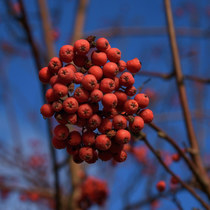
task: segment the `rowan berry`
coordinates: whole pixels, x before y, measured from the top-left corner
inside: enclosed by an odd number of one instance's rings
[[[74,75],[74,83],[77,84],[81,84],[82,81],[84,77],[84,76],[85,75],[80,72],[76,72]]]
[[[51,104],[46,104],[42,105],[42,107],[40,109],[40,111],[44,118],[49,118],[53,116],[54,115],[54,111]]]
[[[103,77],[103,70],[98,66],[91,66],[88,71],[88,73],[94,75],[98,81],[102,79],[101,78]]]
[[[79,105],[77,101],[74,97],[68,97],[68,98],[64,100],[63,104],[63,108],[67,113],[71,114],[75,113],[78,109]]]
[[[98,135],[96,138],[95,144],[96,148],[103,151],[108,150],[111,146],[111,142],[110,140],[106,135],[102,134],[103,135]]]
[[[144,109],[146,110],[142,110],[140,113],[140,117],[142,117],[142,119],[143,119],[145,123],[151,123],[153,119],[154,115],[153,117],[153,112],[149,109]]]
[[[67,144],[67,141],[62,141],[58,139],[54,136],[52,139],[52,143],[54,147],[54,148],[59,149],[65,149]]]
[[[173,154],[172,156],[172,160],[176,162],[178,162],[180,159],[180,155],[176,153],[177,154]]]
[[[55,101],[52,103],[52,107],[55,112],[60,112],[62,110],[63,106],[63,104],[59,101]]]
[[[128,114],[135,114],[137,112],[138,108],[138,104],[135,100],[131,99],[129,100],[127,100],[124,104],[124,111]]]
[[[80,39],[76,41],[75,40],[74,47],[74,52],[79,55],[83,55],[87,54],[90,49],[90,45],[88,41],[84,39]]]
[[[79,146],[82,141],[82,138],[79,132],[77,131],[74,131],[70,132],[68,140],[68,144],[71,146]]]
[[[93,111],[90,105],[88,104],[83,104],[79,106],[78,110],[78,114],[80,118],[84,119],[88,119],[93,115]]]
[[[100,126],[102,120],[100,116],[96,114],[92,115],[88,121],[88,128],[92,130],[94,130]]]
[[[126,63],[128,71],[132,73],[136,73],[140,71],[141,67],[141,64],[138,58],[134,58],[134,59],[127,61],[127,63]]]
[[[95,89],[91,92],[90,97],[91,102],[95,103],[101,101],[103,97],[103,95],[102,91],[98,90],[99,89]]]
[[[127,153],[123,150],[120,151],[120,152],[113,155],[115,161],[120,162],[124,162],[127,158]]]
[[[88,57],[84,55],[75,55],[73,61],[76,66],[81,67],[85,66],[88,61]]]
[[[115,94],[111,93],[108,93],[104,95],[102,99],[102,103],[105,108],[111,108],[109,109],[114,108],[117,106],[117,98]]]
[[[117,91],[120,87],[120,82],[118,77],[114,77],[115,87],[115,91]]]
[[[89,92],[83,88],[81,87],[77,87],[79,88],[76,88],[74,93],[74,97],[79,103],[83,103],[88,101],[89,97]]]
[[[149,98],[146,94],[140,93],[138,94],[133,98],[137,101],[137,102],[140,108],[143,109],[141,108],[146,108],[149,104]]]
[[[107,39],[105,38],[99,38],[96,42],[96,48],[100,51],[104,52],[108,49],[109,45],[109,43]]]
[[[48,67],[46,67],[42,68],[39,72],[39,79],[42,83],[46,84],[49,83],[50,79],[52,75],[52,74],[49,69]]]
[[[119,81],[120,79],[120,85],[123,86],[128,87],[133,85],[135,81],[134,78],[131,73],[127,72],[124,72],[120,77]]]
[[[57,98],[61,98],[67,95],[68,93],[68,88],[64,85],[60,83],[55,83],[57,84],[54,84],[53,88],[54,94],[56,98],[59,97]]]
[[[53,74],[57,74],[60,68],[62,68],[63,65],[61,61],[58,57],[53,57],[50,61],[48,65],[48,67],[51,73]]]
[[[58,78],[60,82],[64,84],[68,84],[72,82],[73,81],[75,76],[74,72],[71,68],[63,67],[58,71]]]
[[[114,89],[115,91],[115,84],[114,80],[113,80],[109,78],[105,78],[103,79],[102,79],[100,83],[100,87],[99,87],[102,92],[105,93],[109,93],[113,91]]]
[[[84,161],[80,158],[79,153],[77,153],[73,155],[73,161],[77,164],[79,164],[83,162]]]
[[[66,140],[69,134],[69,130],[67,126],[63,125],[57,125],[54,129],[54,133],[55,137],[59,140]]]
[[[119,105],[125,105],[123,104],[127,101],[127,97],[126,93],[122,92],[124,91],[118,90],[113,93],[117,96],[118,104]]]
[[[51,77],[49,82],[52,88],[56,83],[59,83],[58,75],[55,75]]]
[[[137,116],[135,116],[134,119],[134,121],[129,123],[129,126],[132,132],[137,133],[141,130],[143,129],[144,125],[144,121],[141,117]]]
[[[131,86],[126,88],[125,93],[129,96],[134,96],[136,94],[137,90],[134,86]]]
[[[93,150],[93,155],[92,159],[88,160],[85,161],[89,164],[92,164],[96,162],[98,159],[98,154],[96,150]]]
[[[60,60],[66,63],[69,63],[73,61],[74,53],[74,49],[72,45],[65,45],[61,47],[59,52],[59,56]]]
[[[106,53],[102,52],[94,51],[91,56],[91,60],[93,64],[99,66],[103,66],[105,65],[107,61],[107,57]]]
[[[66,119],[66,113],[61,111],[61,112],[55,114],[55,118],[56,120],[59,124],[63,124],[64,125],[68,123],[68,121]]]
[[[65,68],[69,68],[70,69],[75,73],[77,72],[77,68],[75,66],[75,64],[74,66],[71,62],[70,64],[65,65]]]
[[[78,146],[74,146],[76,147],[71,146],[67,143],[66,149],[68,153],[68,154],[73,155],[75,155],[79,153],[79,151],[80,147]]]
[[[176,185],[180,182],[179,181],[175,176],[172,176],[170,180],[170,183]]]
[[[67,122],[67,123],[75,125],[77,122],[77,114],[68,114],[65,118]]]
[[[89,91],[91,91],[96,87],[97,81],[95,76],[91,74],[86,74],[88,75],[85,75],[82,81],[82,84],[85,89]]]
[[[126,68],[126,62],[122,60],[121,60],[118,62],[119,72],[123,72]]]
[[[127,126],[127,121],[125,117],[121,115],[116,115],[115,117],[114,115],[113,122],[114,129],[118,130],[121,129],[125,129]]]
[[[115,137],[115,142],[117,142],[119,144],[125,144],[129,142],[130,142],[131,136],[130,132],[124,129],[121,129],[117,131]]]
[[[119,70],[119,69],[116,63],[112,62],[110,62],[106,63],[103,67],[103,75],[108,78],[113,78],[118,74]]]
[[[79,156],[82,160],[87,161],[92,159],[93,157],[93,149],[90,147],[84,147],[80,148],[79,152]]]
[[[112,121],[108,120],[110,119],[105,118],[103,119],[102,120],[100,126],[98,128],[99,132],[103,134],[104,134],[111,130],[112,128]]]
[[[104,151],[99,151],[98,156],[102,161],[107,161],[113,158],[111,157],[113,156],[111,152],[109,151],[111,150],[108,150]]]
[[[156,185],[156,187],[159,192],[163,192],[165,190],[166,186],[166,185],[165,181],[161,181],[163,180],[159,181]]]
[[[118,63],[120,61],[121,57],[121,51],[117,48],[111,48],[107,51],[106,52],[108,59],[112,62]]]
[[[107,119],[111,119],[115,116],[118,115],[118,111],[114,108],[110,108],[112,109],[104,107],[103,109],[103,113],[104,117],[109,118]]]
[[[56,99],[54,92],[52,88],[51,88],[47,90],[45,94],[45,99],[46,99],[48,103],[50,103],[58,99],[57,97]]]
[[[90,146],[94,145],[95,141],[96,135],[93,131],[87,131],[83,133],[82,137],[82,141],[85,146]]]

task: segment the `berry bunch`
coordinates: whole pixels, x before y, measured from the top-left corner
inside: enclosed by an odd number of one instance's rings
[[[124,149],[125,144],[129,143],[132,133],[137,135],[144,126],[144,123],[150,123],[153,118],[153,112],[149,109],[145,109],[149,103],[149,99],[147,95],[142,93],[136,94],[137,90],[134,86],[134,74],[140,71],[141,67],[141,63],[139,59],[135,58],[126,62],[121,59],[121,51],[116,48],[112,48],[106,38],[99,38],[95,43],[95,37],[90,36],[86,39],[81,39],[76,41],[73,46],[67,45],[60,47],[59,56],[51,59],[48,66],[41,69],[39,73],[39,78],[41,82],[50,84],[51,88],[46,91],[46,97],[47,103],[41,107],[41,113],[45,119],[54,116],[59,124],[55,127],[52,142],[55,148],[60,149],[67,148],[68,153],[73,155],[73,159],[76,163],[80,163],[84,161],[88,163],[94,163],[99,158],[104,161],[110,160],[112,158],[118,162],[122,162],[126,160],[127,154]],[[79,131],[75,130],[70,132],[69,124],[82,128]]]
[[[78,206],[82,209],[87,209],[91,206],[95,204],[102,206],[106,200],[108,195],[108,187],[106,182],[101,180],[94,177],[87,177],[83,184],[82,182],[81,189],[81,196],[78,202]]]

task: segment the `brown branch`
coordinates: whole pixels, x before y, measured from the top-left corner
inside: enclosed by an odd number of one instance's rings
[[[174,73],[161,73],[154,71],[148,71],[144,70],[146,71],[141,71],[137,74],[143,76],[155,77],[166,80],[172,79],[175,75]],[[183,80],[188,80],[200,83],[203,83],[210,84],[210,78],[203,78],[195,76],[189,75],[183,75]]]
[[[82,180],[81,179],[79,175],[80,171],[82,170],[81,165],[74,163],[72,157],[70,157],[69,164],[71,176],[72,191],[71,195],[70,204],[70,209],[73,210],[77,210],[79,209],[77,203],[78,198],[80,194],[80,190],[78,186],[79,186]],[[82,37],[85,21],[86,10],[88,5],[88,0],[79,0],[78,3],[76,17],[75,16],[74,30],[70,43],[72,43]]]
[[[101,29],[89,32],[86,33],[85,36],[94,35],[99,37],[104,36],[108,38],[110,37],[119,36],[143,36],[163,36],[167,35],[167,28],[163,26],[164,27],[123,27],[116,26],[108,28],[102,29]],[[183,37],[200,38],[209,38],[210,36],[210,30],[208,29],[192,28],[178,27],[177,29],[176,27],[176,32],[179,37]]]
[[[203,207],[204,207],[208,210],[210,209],[210,206],[203,200],[201,198],[190,186],[179,178],[165,163],[162,159],[159,152],[156,151],[152,146],[147,139],[145,134],[143,133],[142,132],[141,138],[150,150],[153,153],[160,163],[168,173],[172,176],[176,178],[183,188],[184,188],[196,199],[201,203]]]
[[[22,24],[27,36],[28,42],[30,44],[32,53],[35,60],[36,65],[37,69],[37,73],[42,67],[42,65],[41,60],[39,56],[39,51],[34,41],[27,18],[27,16],[24,5],[23,0],[18,0],[19,3],[21,8],[21,12],[22,16],[21,16],[20,20]],[[56,209],[59,210],[60,208],[60,202],[59,183],[59,174],[56,165],[56,154],[54,149],[51,143],[52,135],[51,131],[52,127],[50,120],[47,121],[48,132],[49,138],[48,136],[49,142],[49,146],[51,154],[53,166],[54,174],[54,181],[55,193]],[[45,98],[46,86],[42,85],[41,94],[42,92],[43,101],[45,101]]]
[[[179,95],[182,109],[183,113],[189,141],[193,151],[197,151],[191,155],[192,158],[205,180],[208,185],[207,189],[208,193],[207,193],[209,197],[210,195],[210,184],[200,156],[199,151],[198,141],[197,141],[195,133],[193,127],[191,119],[191,115],[190,113],[188,104],[186,91],[183,80],[183,76],[181,66],[179,55],[178,47],[177,45],[175,32],[172,13],[170,0],[165,0],[165,11],[167,20],[167,24],[170,41],[171,48],[173,59],[173,63],[175,71],[176,78]]]

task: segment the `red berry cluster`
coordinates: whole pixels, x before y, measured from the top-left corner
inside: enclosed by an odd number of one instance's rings
[[[39,73],[39,79],[44,83],[49,83],[52,87],[46,91],[46,99],[48,103],[41,106],[41,113],[45,119],[54,116],[58,123],[54,130],[54,137],[52,140],[54,147],[58,149],[67,148],[68,153],[72,155],[75,162],[80,163],[84,161],[88,163],[94,163],[99,158],[104,161],[110,160],[112,158],[118,162],[126,161],[127,155],[123,148],[131,139],[131,133],[138,134],[140,130],[144,127],[144,123],[150,123],[153,118],[153,112],[149,109],[145,109],[149,103],[149,97],[143,93],[137,94],[137,90],[134,86],[134,74],[141,70],[141,63],[137,57],[126,62],[121,59],[121,51],[116,48],[112,48],[106,38],[99,38],[96,42],[92,36],[85,39],[81,39],[76,41],[73,46],[67,45],[60,47],[59,56],[51,59],[48,66],[41,69]],[[71,124],[82,128],[81,132],[75,130],[70,132],[68,125]],[[66,63],[65,67],[62,63]]]
[[[100,205],[100,206],[103,205],[107,198],[108,194],[108,189],[107,184],[106,182],[101,180],[94,177],[88,177],[84,182],[81,187],[81,196],[78,202],[78,206],[82,209],[87,209],[91,206],[95,204]]]

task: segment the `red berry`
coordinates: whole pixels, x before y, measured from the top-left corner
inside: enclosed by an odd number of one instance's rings
[[[53,57],[50,61],[48,65],[48,67],[51,73],[53,74],[57,74],[60,68],[62,68],[63,65],[61,61],[58,57]]]
[[[115,90],[118,90],[120,87],[120,81],[118,77],[114,77],[115,86]]]
[[[63,125],[57,125],[54,129],[54,133],[55,137],[59,140],[66,140],[69,134],[69,130],[67,126]]]
[[[67,64],[65,67],[65,68],[69,68],[70,69],[75,73],[77,72],[77,70],[75,66],[76,65],[74,65],[70,63],[71,64]]]
[[[81,84],[82,81],[84,77],[84,76],[85,75],[80,72],[76,72],[74,75],[74,83],[77,84]]]
[[[104,95],[102,99],[102,103],[105,108],[109,108],[109,109],[113,108],[117,106],[117,98],[115,94],[111,93],[108,93]]]
[[[80,144],[82,140],[82,138],[79,132],[77,131],[74,131],[70,132],[70,134],[68,140],[68,144],[71,146],[76,146],[80,145]]]
[[[124,72],[120,77],[120,85],[127,87],[132,86],[133,85],[135,81],[131,73],[127,72]]]
[[[103,134],[96,137],[96,139],[95,144],[96,148],[103,151],[107,150],[111,147],[111,143],[110,139],[105,135]]]
[[[52,138],[52,143],[55,148],[58,149],[62,149],[66,148],[67,142],[68,141],[62,141],[58,139],[55,137]]]
[[[82,160],[87,161],[91,160],[93,157],[93,149],[90,147],[84,147],[80,148],[79,152],[79,156]]]
[[[175,176],[172,176],[170,181],[172,185],[173,184],[176,185],[180,182],[179,181]]]
[[[63,104],[63,108],[67,113],[71,114],[75,113],[78,109],[79,105],[77,101],[74,97],[68,97],[68,98],[64,100]]]
[[[79,55],[83,55],[87,54],[90,48],[90,45],[88,41],[84,39],[81,39],[77,40],[74,44],[74,52]]]
[[[127,101],[127,97],[126,93],[122,92],[124,91],[119,90],[117,91],[114,92],[114,93],[117,97],[118,101],[118,105],[125,105],[123,104]]]
[[[79,164],[83,162],[84,161],[80,158],[79,153],[77,153],[73,155],[73,161],[77,164]]]
[[[129,100],[127,100],[124,104],[124,111],[128,114],[135,114],[137,112],[138,108],[138,104],[135,100],[131,99]]]
[[[163,180],[159,181],[156,185],[156,187],[159,192],[163,192],[165,190],[166,186],[165,181],[161,181]]]
[[[115,139],[116,143],[121,144],[125,144],[129,142],[131,138],[131,135],[129,131],[122,129],[121,129],[117,131],[115,137]]]
[[[59,101],[54,101],[52,105],[53,110],[56,112],[58,112],[62,110],[63,106],[61,102]]]
[[[86,74],[88,75],[85,75],[82,81],[82,84],[85,89],[89,91],[91,91],[96,87],[97,81],[95,76],[91,74]]]
[[[104,52],[108,49],[109,45],[109,43],[107,39],[105,38],[99,38],[96,42],[96,46],[98,50]]]
[[[115,91],[115,83],[112,79],[108,78],[105,78],[101,80],[100,85],[100,90],[104,93],[109,93],[113,91],[114,89]]]
[[[88,104],[83,104],[79,106],[78,110],[78,114],[80,118],[84,119],[88,119],[93,115],[93,111],[90,105]]]
[[[121,59],[118,63],[119,71],[122,72],[126,69],[126,62],[122,60]]]
[[[71,124],[75,125],[77,122],[77,114],[68,114],[65,118],[68,123]]]
[[[102,120],[100,126],[98,128],[99,132],[104,134],[105,133],[106,133],[112,129],[112,123],[109,119],[105,118],[103,119]]]
[[[88,128],[92,130],[94,130],[100,126],[101,122],[101,117],[99,115],[95,114],[93,115],[92,115],[88,121]]]
[[[56,99],[54,92],[52,88],[51,88],[47,90],[45,96],[46,99],[48,103],[50,103],[58,99],[57,97]]]
[[[135,58],[129,61],[126,62],[128,71],[132,72],[130,73],[135,73],[139,72],[141,68],[141,64],[138,58]]]
[[[58,75],[55,75],[51,77],[49,82],[52,88],[56,83],[59,83]]]
[[[73,61],[74,54],[74,50],[73,46],[69,45],[65,45],[61,47],[59,53],[60,60],[66,63],[69,63]]]
[[[126,88],[125,93],[129,96],[134,96],[136,94],[137,90],[134,86],[131,86]]]
[[[52,75],[48,67],[46,67],[42,68],[39,72],[39,79],[42,83],[46,84],[49,83],[50,79]]]
[[[107,57],[106,53],[102,52],[100,52],[94,51],[91,56],[91,60],[93,64],[99,66],[103,66],[105,65],[107,61]]]
[[[93,132],[91,131],[87,131],[83,133],[82,137],[82,141],[85,146],[92,146],[95,142],[96,134]]]
[[[146,110],[142,110],[140,113],[140,117],[142,117],[142,119],[143,119],[145,123],[151,123],[153,119],[154,118],[153,113],[150,109],[144,109]]]
[[[180,155],[176,153],[177,154],[173,154],[172,156],[172,160],[176,162],[178,162],[180,159]]]
[[[129,126],[132,132],[137,133],[141,130],[142,130],[144,126],[144,122],[142,118],[138,116],[135,116],[134,119],[134,121],[129,123]]]
[[[83,88],[81,87],[77,87],[79,88],[76,88],[74,93],[74,97],[79,103],[83,103],[88,101],[89,97],[89,92]]]
[[[104,151],[100,151],[98,154],[98,157],[103,161],[107,161],[113,158],[111,157],[113,156],[111,152],[108,150]]]
[[[103,109],[103,113],[104,117],[109,118],[107,119],[111,119],[115,116],[118,115],[118,111],[114,108],[110,108],[112,109],[104,107]]]
[[[96,89],[92,91],[90,95],[91,102],[95,103],[101,101],[103,97],[103,95],[102,91],[101,91],[97,89]]]
[[[58,72],[58,78],[60,82],[64,84],[68,84],[72,82],[74,79],[74,71],[72,69],[67,67],[65,67],[61,68]]]
[[[149,104],[149,98],[146,94],[140,93],[138,94],[133,98],[137,101],[137,102],[140,108],[146,108]]]
[[[53,116],[54,115],[54,111],[51,105],[52,104],[44,104],[40,109],[40,111],[44,118],[49,118]]]
[[[68,88],[64,85],[60,83],[56,83],[53,87],[53,89],[55,96],[56,97],[60,98],[66,96],[68,93]]]
[[[122,150],[118,153],[114,154],[114,156],[113,156],[115,161],[120,162],[124,162],[127,158],[127,153],[123,150]]]
[[[88,60],[87,56],[83,55],[75,55],[73,61],[76,66],[81,67],[85,66],[85,65],[88,61]]]
[[[115,117],[114,115],[113,122],[114,129],[118,130],[121,129],[125,129],[127,126],[127,122],[126,118],[121,115],[116,115]]]
[[[55,118],[57,122],[64,125],[68,123],[66,119],[66,113],[64,112],[59,112],[61,113],[56,113],[55,116]]]
[[[108,59],[112,62],[118,63],[120,61],[121,57],[121,51],[117,48],[111,48],[106,52],[107,54]]]
[[[88,73],[94,75],[98,81],[101,80],[102,76],[103,78],[103,73],[102,69],[98,66],[93,66],[89,68]]]
[[[112,62],[110,62],[106,63],[103,67],[103,73],[105,77],[109,78],[113,78],[118,74],[119,70],[119,69],[116,63]]]

